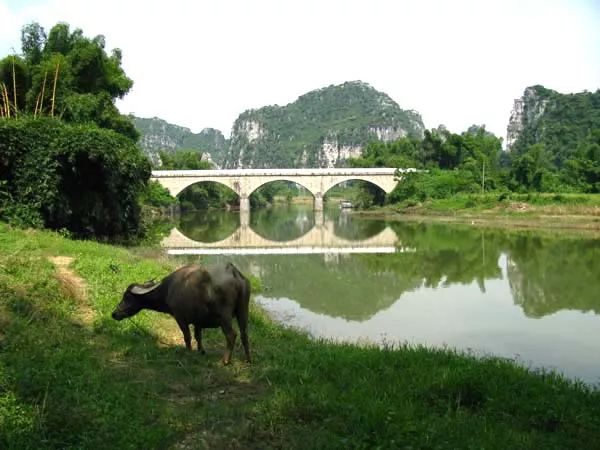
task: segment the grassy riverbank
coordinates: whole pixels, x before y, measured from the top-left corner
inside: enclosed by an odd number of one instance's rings
[[[600,194],[470,194],[468,195],[457,195],[443,199],[429,199],[422,202],[409,201],[394,205],[363,211],[357,211],[357,214],[403,220],[421,219],[434,221],[523,228],[572,228],[594,230],[600,230]]]
[[[478,359],[446,351],[417,348],[365,348],[310,340],[305,336],[272,323],[257,306],[252,309],[250,339],[255,361],[251,366],[241,362],[241,350],[237,348],[233,365],[224,368],[219,361],[225,342],[219,330],[205,332],[206,355],[186,352],[174,320],[149,311],[122,322],[114,322],[109,315],[127,284],[165,275],[174,267],[172,260],[143,260],[122,249],[90,242],[70,241],[55,233],[16,230],[0,224],[0,448],[314,448],[600,448],[600,392],[549,374],[532,374],[506,360]]]

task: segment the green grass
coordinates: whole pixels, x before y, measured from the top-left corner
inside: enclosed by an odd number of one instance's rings
[[[361,347],[313,340],[304,335],[272,323],[258,307],[252,307],[250,337],[255,362],[251,366],[241,362],[241,350],[237,347],[232,366],[223,367],[219,361],[225,345],[220,330],[206,331],[206,355],[185,352],[176,326],[170,318],[153,312],[140,313],[133,321],[114,322],[109,315],[127,284],[167,274],[173,267],[168,260],[144,260],[123,249],[95,243],[68,240],[55,233],[16,230],[0,223],[0,448],[145,448],[269,448],[600,448],[600,392],[551,374],[531,373],[507,360],[475,358],[445,350]],[[48,255],[63,255],[77,258],[71,267],[88,283],[89,303],[95,312],[93,322],[83,323],[79,318],[81,306],[60,284]]]
[[[541,214],[550,215],[598,215],[600,207],[600,194],[563,194],[541,193],[520,194],[499,192],[501,193],[471,194],[458,194],[447,198],[435,199],[428,199],[422,202],[409,200],[390,206],[397,211],[422,214],[464,214],[481,213],[503,215],[537,215]]]

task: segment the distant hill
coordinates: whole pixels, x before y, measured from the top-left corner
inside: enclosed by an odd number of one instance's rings
[[[515,100],[507,131],[507,150],[520,154],[533,144],[543,144],[546,151],[550,156],[555,166],[559,167],[577,151],[578,147],[594,138],[593,133],[597,133],[600,128],[600,91],[568,94],[562,94],[542,86],[538,85],[526,88],[522,97]]]
[[[228,145],[228,142],[220,131],[212,128],[205,128],[199,134],[192,133],[190,129],[169,123],[159,118],[143,118],[133,117],[136,129],[140,132],[140,144],[145,153],[146,153],[155,165],[159,160],[158,152],[161,151],[173,152],[179,150],[195,150],[207,155],[208,159],[218,166],[220,166],[221,160]]]
[[[309,92],[286,106],[268,106],[242,113],[234,123],[229,148],[223,159],[223,167],[232,168],[305,167],[328,167],[343,166],[348,158],[360,156],[363,146],[373,140],[391,141],[404,136],[422,136],[424,131],[422,119],[417,112],[404,110],[386,94],[378,91],[366,83],[354,81]]]

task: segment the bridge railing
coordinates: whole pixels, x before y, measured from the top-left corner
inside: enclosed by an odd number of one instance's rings
[[[329,175],[334,176],[394,175],[398,170],[400,173],[417,172],[418,170],[414,168],[397,169],[395,168],[310,168],[306,169],[235,169],[203,170],[152,170],[152,177],[194,177],[200,175],[206,177],[256,176],[325,176]]]

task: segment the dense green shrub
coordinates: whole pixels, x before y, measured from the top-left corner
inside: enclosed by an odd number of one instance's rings
[[[171,196],[168,190],[157,181],[150,181],[142,191],[140,197],[141,203],[152,207],[163,208],[173,206],[178,204],[177,199]]]
[[[0,120],[0,218],[28,226],[43,226],[54,229],[66,229],[80,237],[131,237],[139,231],[140,213],[138,199],[150,175],[150,164],[133,141],[115,132],[90,125],[69,125],[51,118],[24,118],[16,120]]]
[[[473,193],[481,191],[481,187],[474,178],[472,172],[465,170],[448,170],[434,169],[427,172],[413,173],[402,174],[402,178],[394,190],[388,197],[388,201],[393,203],[408,200],[412,200],[423,201],[429,198],[437,199],[449,197],[458,193]]]

